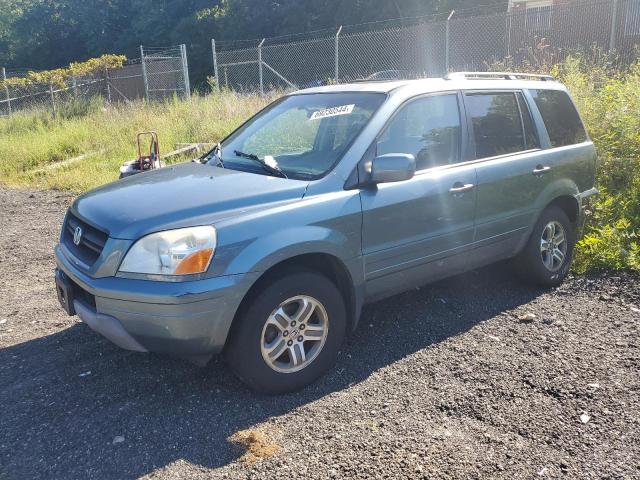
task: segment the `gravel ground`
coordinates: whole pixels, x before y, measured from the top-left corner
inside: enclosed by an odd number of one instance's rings
[[[53,286],[53,248],[69,197],[53,192],[0,189],[0,279],[0,478],[272,478],[640,478],[640,376],[639,369],[640,277],[628,275],[572,278],[555,291],[534,290],[516,283],[504,267],[490,267],[367,306],[356,334],[341,352],[336,368],[322,380],[298,394],[276,397],[259,396],[247,390],[217,358],[203,370],[178,360],[122,351],[60,311]],[[274,456],[252,462],[242,458],[242,451],[226,439],[237,432],[249,438],[256,429]]]

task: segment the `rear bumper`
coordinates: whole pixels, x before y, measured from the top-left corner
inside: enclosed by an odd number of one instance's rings
[[[595,188],[590,189],[576,195],[576,199],[578,200],[579,208],[578,221],[577,223],[578,231],[581,232],[584,226],[586,218],[586,211],[593,197],[599,195],[599,190]]]
[[[148,351],[179,356],[190,357],[214,354],[220,352],[224,346],[233,319],[242,299],[257,278],[257,273],[219,277],[189,282],[161,282],[114,277],[92,278],[80,271],[69,262],[58,245],[56,249],[56,259],[58,267],[74,285],[84,293],[74,300],[75,310],[79,317],[94,330],[123,348],[136,351]],[[86,301],[87,297],[91,298],[94,302]]]

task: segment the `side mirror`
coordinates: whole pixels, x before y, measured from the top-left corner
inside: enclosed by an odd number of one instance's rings
[[[408,154],[387,154],[376,157],[371,164],[371,183],[377,184],[382,183],[387,183],[404,181],[413,178],[416,168],[416,161],[414,155]]]

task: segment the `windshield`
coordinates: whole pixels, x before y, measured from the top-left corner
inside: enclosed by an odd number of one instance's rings
[[[279,100],[247,122],[221,144],[222,155],[218,159],[218,151],[212,152],[209,156],[212,164],[222,164],[226,168],[242,170],[269,175],[280,171],[288,178],[304,180],[323,177],[335,165],[385,99],[387,95],[375,93],[345,93],[304,94],[289,96]]]

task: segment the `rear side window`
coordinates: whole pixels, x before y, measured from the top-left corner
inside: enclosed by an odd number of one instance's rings
[[[537,107],[541,114],[551,142],[552,147],[558,147],[580,143],[586,141],[587,136],[577,111],[571,100],[566,92],[553,90],[531,90],[530,92],[533,97]]]
[[[476,150],[476,158],[483,158],[503,155],[526,150],[525,138],[517,98],[514,92],[476,93],[466,94],[465,102],[472,125]]]

